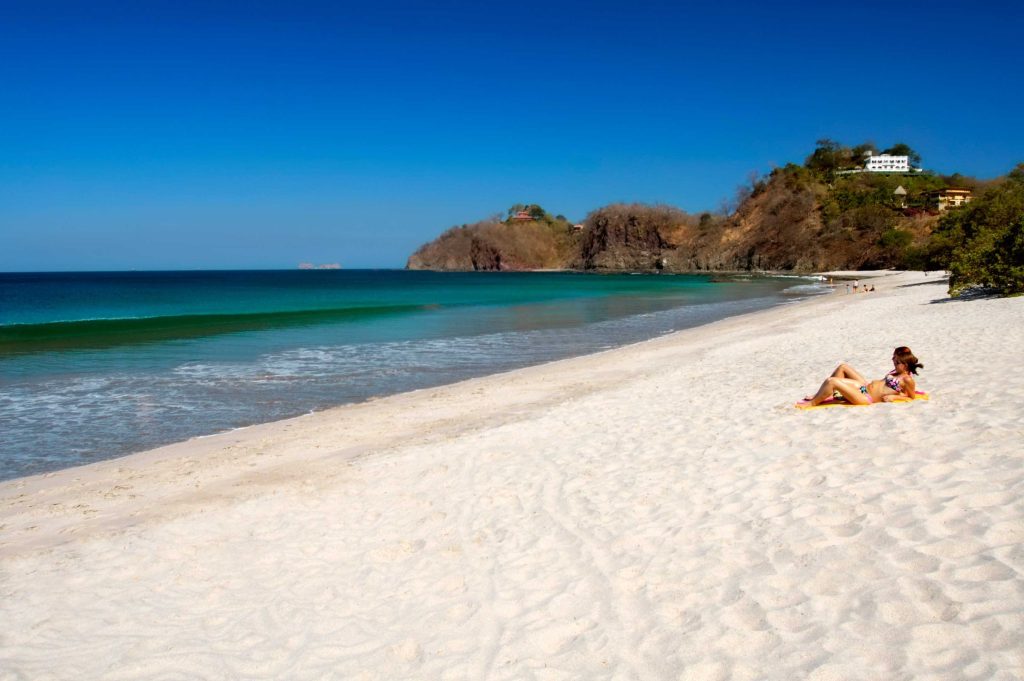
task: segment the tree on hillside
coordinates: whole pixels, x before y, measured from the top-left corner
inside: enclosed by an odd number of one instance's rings
[[[940,222],[929,244],[929,265],[948,269],[950,273],[950,294],[955,296],[967,288],[978,285],[988,287],[1004,294],[1024,293],[1024,163],[1021,163],[1000,183],[964,207],[948,212]]]
[[[805,161],[805,166],[809,169],[828,174],[835,171],[843,161],[848,151],[844,155],[844,147],[839,143],[829,138],[824,138],[817,141],[815,150]]]
[[[547,211],[537,204],[525,204],[517,203],[510,207],[507,212],[507,217],[510,219],[521,213],[526,213],[535,220],[540,221],[565,221],[564,216],[553,217],[548,214]]]
[[[869,152],[873,155],[878,153],[878,148],[873,142],[869,141],[855,146],[851,150],[851,155],[854,162],[858,163],[862,162]]]
[[[896,143],[891,147],[883,151],[882,153],[896,156],[908,156],[910,164],[913,166],[920,166],[922,160],[920,155],[905,143]]]
[[[763,191],[766,185],[766,179],[756,170],[750,170],[747,175],[747,181],[743,184],[737,186],[733,199],[730,204],[729,214],[735,212],[745,201]]]

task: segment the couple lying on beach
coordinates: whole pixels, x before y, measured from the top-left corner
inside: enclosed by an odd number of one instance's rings
[[[881,379],[870,381],[865,378],[848,364],[840,364],[824,382],[814,395],[804,399],[809,406],[816,406],[832,398],[835,393],[841,394],[844,399],[851,404],[866,405],[878,402],[886,402],[916,398],[916,384],[913,377],[922,365],[907,346],[900,346],[895,349],[892,358],[894,369]]]

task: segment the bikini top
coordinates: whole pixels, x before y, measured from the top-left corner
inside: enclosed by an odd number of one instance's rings
[[[902,388],[901,381],[896,374],[895,370],[888,373],[883,380],[886,386],[896,392],[901,392]]]

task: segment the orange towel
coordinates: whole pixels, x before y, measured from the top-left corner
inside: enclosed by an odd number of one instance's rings
[[[797,409],[809,409],[833,407],[873,406],[871,405],[858,405],[847,402],[845,399],[832,397],[817,405],[811,405],[807,400],[802,400],[794,405]],[[896,404],[903,403],[908,403],[919,400],[929,400],[929,393],[921,391],[916,391],[916,398],[912,400],[906,397],[902,397],[891,402]]]

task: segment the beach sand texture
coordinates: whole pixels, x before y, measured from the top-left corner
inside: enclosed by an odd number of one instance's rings
[[[1024,385],[1015,368],[1024,351],[1024,298],[950,301],[938,274],[904,273],[877,277],[875,293],[830,296],[715,323],[629,347],[195,440],[114,461],[0,484],[0,679],[914,679],[1023,679],[1024,667]],[[792,407],[843,360],[876,378],[888,371],[892,347],[909,344],[925,365],[918,382],[931,401],[856,409],[798,410]]]

